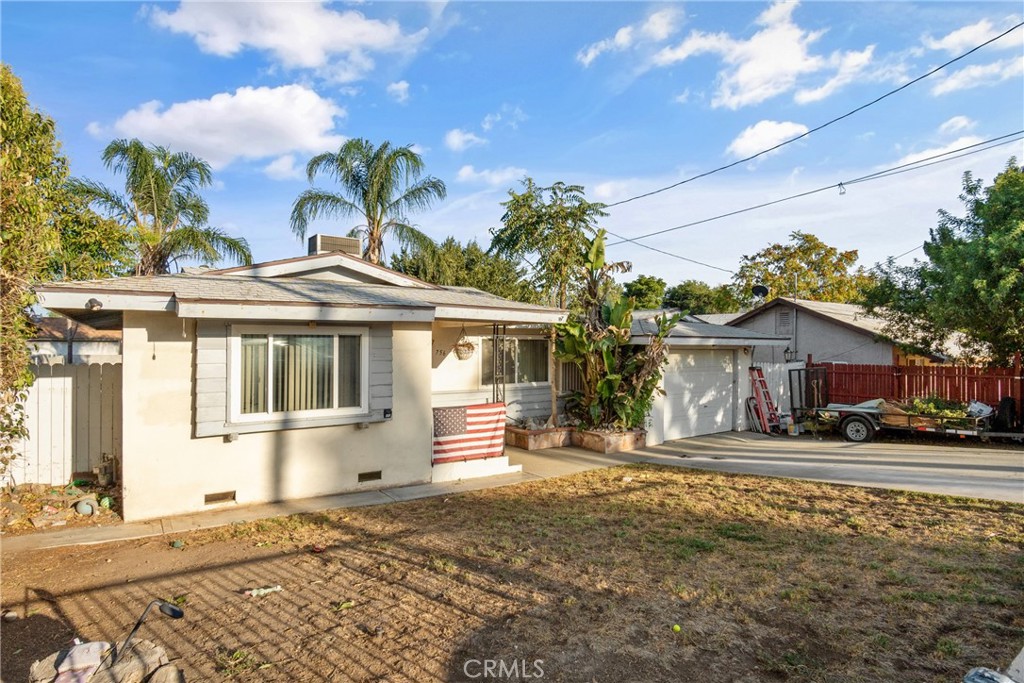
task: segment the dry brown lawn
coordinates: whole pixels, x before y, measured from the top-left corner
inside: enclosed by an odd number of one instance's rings
[[[158,596],[185,604],[184,621],[152,616],[141,634],[163,645],[194,681],[681,681],[958,681],[971,666],[1005,667],[1024,643],[1024,505],[646,466],[628,466],[439,499],[254,522],[181,536],[3,556],[3,603],[28,617],[2,627],[3,681],[24,681],[29,664],[74,636],[109,640],[122,637],[147,601]],[[477,678],[486,659],[520,663],[532,677]],[[283,591],[254,599],[241,590],[279,584]]]

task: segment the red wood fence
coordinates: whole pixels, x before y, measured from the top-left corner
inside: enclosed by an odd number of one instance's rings
[[[900,401],[917,397],[937,397],[965,402],[977,400],[995,407],[1004,396],[1015,397],[1018,407],[1023,407],[1024,379],[1019,358],[1013,368],[990,368],[951,366],[904,366],[816,363],[807,367],[826,367],[830,402],[852,404],[879,398]]]

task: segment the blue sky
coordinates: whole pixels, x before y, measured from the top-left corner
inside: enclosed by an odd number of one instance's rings
[[[307,159],[352,137],[417,145],[430,173],[447,182],[449,199],[412,220],[431,236],[489,241],[488,229],[500,224],[501,202],[525,174],[546,185],[558,180],[585,185],[589,199],[610,203],[649,191],[758,152],[856,108],[1021,22],[1020,2],[682,3],[599,2],[371,3],[261,2],[100,3],[5,2],[2,11],[2,58],[24,82],[32,103],[54,117],[74,174],[115,183],[100,164],[100,151],[113,137],[136,137],[198,154],[213,164],[217,183],[208,193],[212,223],[248,239],[258,261],[293,256],[303,251],[287,226],[291,203],[307,183],[301,174]],[[631,238],[831,184],[1024,129],[1024,30],[1018,29],[984,49],[858,114],[762,158],[642,200],[612,208],[603,226]],[[724,283],[741,258],[797,230],[812,232],[836,247],[859,249],[864,266],[922,244],[940,207],[959,212],[960,175],[967,169],[990,181],[1012,154],[1024,158],[1020,139],[1010,144],[925,169],[815,195],[642,241],[651,247],[719,267],[714,269],[628,243],[612,247],[613,257],[633,261],[634,271],[676,282],[688,278]],[[350,224],[320,224],[315,231],[344,234]]]

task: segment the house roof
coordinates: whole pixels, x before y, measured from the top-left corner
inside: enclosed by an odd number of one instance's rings
[[[439,286],[367,261],[359,257],[340,251],[336,251],[264,262],[248,265],[219,269],[198,268],[191,271],[196,274],[213,275],[243,275],[259,277],[278,277],[297,276],[302,273],[329,268],[335,266],[362,274],[383,284],[434,289],[440,288]]]
[[[120,342],[122,337],[122,330],[105,330],[97,329],[83,323],[76,322],[64,317],[43,317],[34,321],[36,331],[29,341],[66,341],[70,340],[77,341],[111,341]]]
[[[740,312],[735,312],[733,313],[696,314],[692,316],[702,322],[719,325],[726,325],[743,314]]]
[[[207,317],[237,319],[356,320],[430,320],[437,318],[549,323],[564,320],[565,312],[557,309],[511,301],[472,288],[416,287],[359,283],[296,277],[259,277],[210,273],[141,276],[58,283],[37,288],[41,305],[79,319],[88,319],[88,302],[94,297],[104,310],[155,310],[174,311],[181,317]]]
[[[845,303],[824,302],[780,297],[772,300],[758,307],[739,315],[729,322],[730,325],[738,325],[744,321],[772,308],[783,305],[810,313],[819,317],[828,319],[856,332],[875,337],[883,334],[884,320],[867,314],[864,308],[858,305]]]
[[[683,319],[679,321],[670,333],[666,341],[669,346],[724,346],[731,347],[754,346],[784,346],[790,342],[788,338],[738,328]],[[657,324],[653,316],[634,316],[631,329],[632,343],[646,344],[653,333],[657,332]]]

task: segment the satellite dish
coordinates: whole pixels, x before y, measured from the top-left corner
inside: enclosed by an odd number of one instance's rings
[[[766,286],[758,284],[752,288],[752,292],[755,297],[762,298],[766,297],[769,293],[769,290]]]

